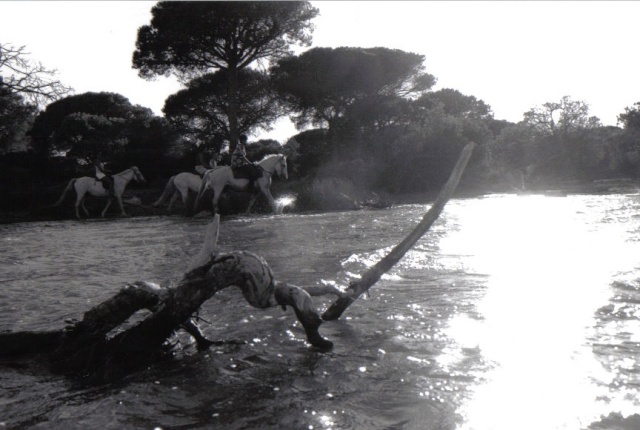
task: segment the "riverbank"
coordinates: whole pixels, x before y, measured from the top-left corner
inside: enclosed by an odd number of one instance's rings
[[[304,201],[314,198],[313,191],[318,191],[294,182],[277,182],[273,184],[272,193],[276,197],[284,195],[301,201],[285,209],[289,213],[328,212],[336,210],[353,210],[388,207],[406,204],[425,204],[433,200],[437,195],[435,191],[420,193],[393,195],[380,195],[373,193],[359,193],[348,190],[337,195],[340,201],[323,202],[322,196],[312,205]],[[64,188],[58,185],[47,187],[36,187],[32,186],[22,190],[1,189],[3,202],[0,212],[0,224],[71,219],[75,219],[74,202],[75,196],[68,196],[59,207],[50,207],[60,196]],[[640,179],[625,178],[581,182],[575,181],[543,184],[525,189],[481,187],[470,184],[461,184],[456,193],[457,198],[468,198],[494,194],[506,194],[562,196],[573,194],[631,194],[640,193]],[[126,211],[130,217],[145,216],[169,215],[166,202],[161,208],[155,208],[150,205],[162,195],[165,181],[158,181],[153,183],[143,184],[130,184],[123,195]],[[85,201],[92,218],[98,218],[105,205],[105,199],[90,197]],[[185,208],[179,198],[174,205],[171,214],[176,215],[186,215]],[[120,214],[117,203],[113,202],[107,213],[105,218],[118,218]],[[265,213],[269,211],[265,201],[258,200],[254,213]]]

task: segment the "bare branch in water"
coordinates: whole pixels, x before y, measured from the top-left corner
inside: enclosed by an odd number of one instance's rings
[[[453,194],[465,169],[476,143],[470,142],[463,150],[447,182],[434,202],[419,224],[415,227],[413,231],[386,256],[363,274],[359,280],[351,283],[347,289],[352,292],[351,296],[338,298],[325,312],[322,317],[325,321],[338,319],[342,314],[361,294],[365,292],[379,280],[383,274],[390,270],[429,229],[439,216],[447,202]]]

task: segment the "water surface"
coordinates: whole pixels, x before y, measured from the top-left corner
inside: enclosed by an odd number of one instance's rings
[[[247,340],[247,345],[218,347],[199,354],[188,336],[178,333],[175,357],[107,386],[82,387],[37,365],[12,362],[0,365],[0,420],[7,428],[204,429],[460,429],[471,430],[640,428],[640,194],[617,194],[557,197],[500,195],[450,201],[430,232],[363,298],[350,307],[340,320],[323,324],[320,331],[335,343],[334,351],[323,354],[307,347],[304,333],[291,311],[251,309],[237,290],[227,289],[203,305],[201,315],[206,336],[215,339]],[[115,294],[126,283],[141,279],[167,284],[177,281],[198,249],[208,220],[175,217],[28,223],[0,226],[0,331],[44,330],[64,327],[66,318],[81,319],[84,312]],[[386,210],[222,219],[219,243],[224,250],[249,250],[265,257],[278,279],[304,286],[330,282],[343,287],[387,253],[420,220],[428,205],[405,205]],[[316,301],[321,311],[330,304],[330,298]]]

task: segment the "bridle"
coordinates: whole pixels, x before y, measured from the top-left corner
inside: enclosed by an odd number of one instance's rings
[[[276,163],[274,163],[273,171],[272,172],[264,168],[263,166],[259,165],[257,166],[262,169],[264,173],[270,176],[273,176],[273,174],[278,174],[278,176],[282,176],[286,169],[286,157],[282,154],[277,154],[278,159]]]
[[[278,173],[278,176],[282,177],[287,168],[286,161],[286,157],[283,155],[281,154],[277,157],[279,157],[278,164],[280,167],[280,171],[276,172]]]

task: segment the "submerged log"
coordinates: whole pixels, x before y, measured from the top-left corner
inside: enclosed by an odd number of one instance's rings
[[[322,314],[322,319],[326,321],[338,319],[349,306],[362,294],[370,289],[381,277],[385,273],[391,269],[406,253],[429,229],[439,216],[448,200],[452,197],[463,173],[476,143],[471,142],[465,146],[447,182],[430,208],[424,216],[422,220],[405,238],[402,242],[395,247],[381,260],[363,274],[359,280],[351,282],[346,291],[351,293],[344,297],[339,298]]]
[[[64,334],[64,330],[51,330],[53,331],[33,332],[16,332],[0,333],[0,355],[34,354],[39,353],[47,353],[55,350],[60,343]]]
[[[238,287],[249,304],[257,308],[292,307],[311,345],[322,350],[332,349],[333,344],[319,334],[318,330],[323,321],[339,318],[349,305],[376,283],[385,272],[391,269],[429,228],[437,218],[454,192],[475,145],[471,142],[464,149],[447,183],[419,225],[383,259],[362,275],[359,281],[351,283],[345,293],[333,286],[316,286],[305,288],[277,281],[265,260],[249,251],[218,252],[217,243],[220,218],[217,214],[207,228],[204,243],[183,277],[175,287],[165,288],[150,282],[138,281],[124,287],[113,297],[86,312],[81,321],[73,322],[62,330],[39,332],[0,333],[0,356],[12,356],[24,354],[48,354],[52,370],[64,373],[87,375],[100,378],[119,376],[131,369],[150,362],[163,353],[170,338],[177,330],[183,329],[194,337],[199,348],[221,343],[209,340],[202,334],[193,318],[203,304],[220,290],[232,286]],[[339,298],[321,317],[315,310],[311,296],[334,294]],[[129,329],[120,328],[133,314],[144,309],[150,314]]]
[[[111,376],[125,369],[145,364],[164,351],[167,342],[175,331],[183,329],[194,337],[200,349],[223,342],[208,340],[200,331],[193,318],[205,301],[222,289],[232,286],[239,287],[245,299],[253,306],[259,308],[291,306],[305,331],[307,339],[312,346],[325,350],[334,346],[317,332],[322,320],[312,304],[311,295],[332,294],[340,296],[341,291],[332,286],[310,289],[311,294],[300,287],[276,281],[266,261],[257,255],[243,251],[220,253],[217,248],[217,241],[220,216],[215,214],[214,220],[208,225],[202,248],[183,277],[175,287],[165,288],[153,283],[140,281],[125,286],[114,296],[86,312],[82,320],[71,324],[62,330],[47,332],[0,333],[0,356],[40,353],[48,353],[53,371],[65,373]],[[151,313],[134,326],[116,333],[117,329],[135,313],[145,308]]]

